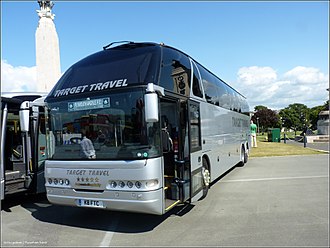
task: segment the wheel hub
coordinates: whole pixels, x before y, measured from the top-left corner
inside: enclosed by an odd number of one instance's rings
[[[209,186],[210,182],[210,173],[208,169],[203,168],[202,173],[205,186]]]

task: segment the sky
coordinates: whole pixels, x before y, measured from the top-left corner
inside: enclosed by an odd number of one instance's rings
[[[54,21],[59,39],[61,67],[62,74],[72,65],[88,55],[100,51],[106,45],[114,41],[126,40],[139,42],[148,41],[170,45],[188,54],[246,97],[252,111],[255,106],[262,105],[274,110],[282,109],[294,103],[301,103],[310,108],[324,104],[329,98],[329,12],[329,1],[152,1],[65,1],[53,0],[54,6],[52,11],[55,15]],[[35,34],[39,19],[36,11],[40,8],[36,1],[1,1],[1,92],[36,91],[36,61]]]

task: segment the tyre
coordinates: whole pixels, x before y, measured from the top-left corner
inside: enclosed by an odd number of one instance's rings
[[[243,149],[245,150],[244,155],[244,164],[248,162],[249,152],[249,150],[247,149]]]
[[[202,170],[203,187],[203,194],[200,200],[204,199],[208,193],[208,192],[210,185],[210,180],[211,182],[209,167],[207,160],[204,158],[203,157]]]
[[[241,148],[240,159],[240,163],[239,161],[238,166],[244,166],[245,162],[246,163],[248,159],[248,153],[244,147],[244,145],[242,145]]]

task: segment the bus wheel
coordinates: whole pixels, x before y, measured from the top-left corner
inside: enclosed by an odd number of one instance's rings
[[[203,159],[202,169],[203,185],[203,194],[201,198],[199,199],[201,200],[205,198],[208,192],[210,184],[210,173],[208,164],[206,159],[204,157]]]
[[[246,150],[245,149],[243,145],[241,146],[241,150],[240,157],[241,155],[240,161],[238,165],[239,166],[244,166],[244,165],[247,161],[247,159],[248,155]]]
[[[244,149],[244,164],[247,163],[249,155],[249,153],[248,149]]]

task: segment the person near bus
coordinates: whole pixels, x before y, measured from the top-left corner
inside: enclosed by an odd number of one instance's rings
[[[94,147],[92,142],[86,135],[86,131],[84,130],[82,130],[82,137],[83,137],[80,144],[81,152],[80,150],[81,157],[89,159],[95,159],[96,157],[96,155]]]
[[[101,128],[98,132],[98,134],[97,141],[102,144],[104,144],[106,140],[106,135],[102,132]]]
[[[162,132],[163,150],[164,152],[168,152],[173,151],[173,142],[169,132],[170,130],[168,120],[166,116],[162,116]]]
[[[250,129],[252,141],[252,147],[257,147],[256,132],[257,134],[257,125],[252,121],[254,120],[251,120]]]

